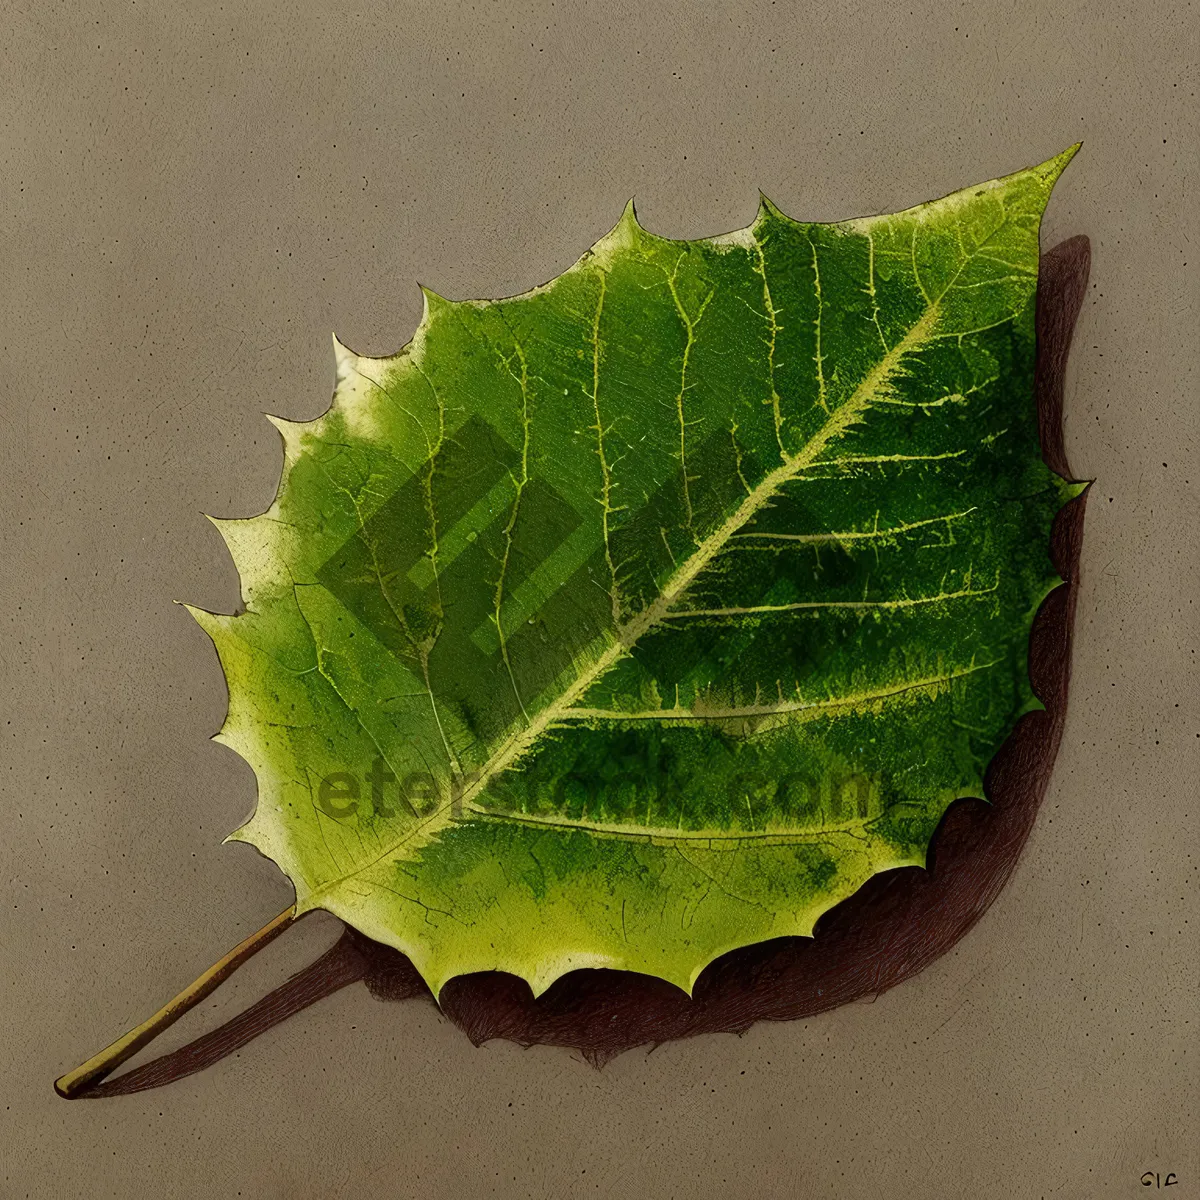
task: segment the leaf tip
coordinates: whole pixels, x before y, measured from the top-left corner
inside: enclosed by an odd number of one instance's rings
[[[1040,164],[1035,170],[1041,178],[1048,189],[1053,187],[1057,180],[1082,146],[1082,141],[1078,141],[1051,158]]]

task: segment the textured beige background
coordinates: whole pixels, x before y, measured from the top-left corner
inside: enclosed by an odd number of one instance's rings
[[[1197,1143],[1197,679],[1196,20],[1190,6],[1101,3],[706,4],[446,3],[273,4],[23,0],[0,5],[0,540],[0,1196],[463,1196],[1088,1198],[1139,1194],[1142,1171],[1177,1172],[1176,1198],[1200,1195]],[[885,997],[812,1020],[628,1053],[599,1074],[565,1051],[494,1043],[477,1050],[428,1004],[381,1005],[356,986],[278,1028],[214,1070],[160,1091],[110,1102],[64,1104],[50,1080],[129,1026],[289,901],[286,880],[249,848],[219,845],[254,803],[250,769],[207,737],[220,725],[226,696],[213,649],[174,598],[229,611],[238,598],[235,570],[201,511],[244,516],[267,506],[279,476],[281,448],[262,411],[309,419],[329,403],[332,331],[367,354],[398,349],[419,318],[417,279],[452,297],[508,294],[553,277],[614,222],[631,193],[648,228],[679,237],[719,233],[751,220],[758,186],[795,217],[833,219],[897,208],[1039,161],[1082,137],[1085,145],[1052,198],[1044,240],[1086,231],[1094,241],[1094,284],[1083,312],[1067,393],[1067,446],[1078,474],[1098,478],[1087,517],[1073,703],[1052,789],[1015,882],[955,953]],[[334,939],[337,923],[319,916],[288,933],[168,1041],[174,1045],[259,995]]]

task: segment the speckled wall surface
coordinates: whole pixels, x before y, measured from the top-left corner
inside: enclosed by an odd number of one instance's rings
[[[4,4],[0,125],[0,473],[0,948],[0,1196],[680,1196],[1094,1197],[1144,1194],[1143,1172],[1177,1173],[1181,1197],[1200,1189],[1196,1128],[1198,634],[1196,305],[1194,12],[1162,4],[944,6],[625,5],[173,5]],[[1082,231],[1093,239],[1092,287],[1077,332],[1066,396],[1067,450],[1077,475],[1097,478],[1087,513],[1071,710],[1051,789],[1015,881],[954,953],[883,998],[813,1019],[629,1052],[598,1073],[565,1051],[491,1043],[477,1050],[428,1003],[380,1004],[354,986],[285,1023],[208,1072],[159,1091],[107,1102],[60,1102],[50,1081],[142,1017],[289,901],[285,878],[249,848],[219,844],[254,804],[250,768],[208,738],[224,715],[224,683],[209,641],[172,599],[230,611],[238,580],[217,533],[202,516],[261,512],[279,479],[280,442],[261,412],[309,419],[329,404],[333,331],[362,353],[389,353],[407,340],[420,314],[417,279],[452,297],[510,294],[555,275],[612,224],[630,194],[649,229],[692,238],[746,224],[762,189],[797,218],[826,220],[898,208],[1041,160],[1082,137],[1085,146],[1053,194],[1042,244]],[[178,1045],[260,995],[336,940],[338,923],[319,915],[290,931],[155,1048]]]

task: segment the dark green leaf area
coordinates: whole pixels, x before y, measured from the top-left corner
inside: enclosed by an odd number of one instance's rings
[[[488,812],[526,822],[564,828],[581,827],[620,836],[685,837],[704,842],[755,835],[777,839],[837,832],[851,837],[890,828],[898,838],[904,822],[924,817],[948,789],[978,785],[977,761],[1003,733],[1011,702],[988,694],[930,689],[915,689],[881,722],[878,707],[815,717],[798,729],[773,717],[717,719],[699,726],[679,721],[632,721],[616,729],[582,728],[552,737],[525,769],[492,782],[482,803]]]

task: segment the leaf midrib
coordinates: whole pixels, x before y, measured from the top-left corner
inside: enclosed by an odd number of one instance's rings
[[[763,478],[719,528],[702,541],[693,555],[681,566],[664,587],[658,598],[619,630],[615,642],[552,703],[543,708],[529,726],[510,737],[491,758],[476,782],[463,792],[462,801],[468,804],[497,774],[513,765],[536,741],[547,728],[573,708],[576,701],[646,634],[668,617],[674,605],[731,538],[773,497],[781,486],[814,461],[831,440],[842,435],[866,411],[873,396],[895,370],[903,356],[924,339],[937,317],[937,304],[931,305],[900,342],[880,360],[851,396],[797,454]]]

